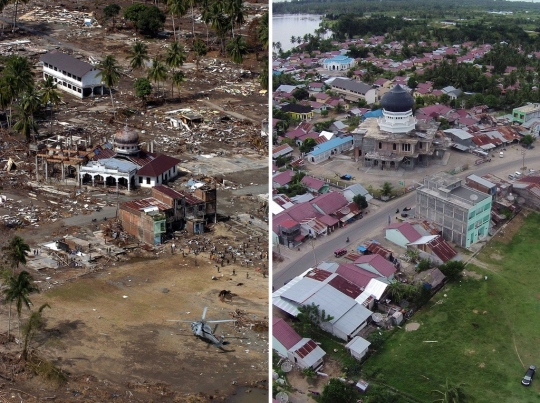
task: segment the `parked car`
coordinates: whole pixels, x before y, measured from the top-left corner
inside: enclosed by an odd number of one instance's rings
[[[536,368],[534,365],[530,365],[530,366],[527,371],[521,382],[523,384],[521,385],[529,386],[531,383],[536,370]]]
[[[520,171],[516,171],[515,173],[514,171],[514,176],[517,178],[521,177],[522,173]]]
[[[408,215],[407,213],[401,213],[401,217],[405,218],[409,216]]]
[[[516,178],[514,174],[509,174],[508,177],[508,179],[513,180],[517,179]]]
[[[352,178],[352,176],[348,174],[344,174],[346,175],[342,175],[340,178],[343,180],[351,180]]]
[[[499,152],[499,157],[502,158],[504,157],[504,153],[502,152],[503,151]]]

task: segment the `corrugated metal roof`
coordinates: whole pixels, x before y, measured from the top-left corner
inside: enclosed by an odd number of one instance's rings
[[[366,287],[369,283],[372,278],[378,277],[378,275],[365,270],[353,264],[341,264],[335,272],[357,286],[362,289]]]
[[[374,278],[370,280],[370,281],[365,289],[365,291],[370,293],[372,295],[377,299],[380,299],[384,293],[388,285],[388,284],[378,280]]]
[[[473,174],[471,176],[470,174],[467,178],[488,188],[492,188],[496,186],[497,185],[477,175]]]
[[[333,318],[330,323],[334,324],[353,307],[356,303],[354,300],[337,289],[327,284],[324,284],[319,290],[304,301],[304,305],[310,305],[313,303],[319,306],[320,310],[324,309],[326,314],[332,316]]]
[[[315,364],[326,355],[325,351],[320,347],[311,339],[304,338],[299,343],[298,341],[297,346],[293,346],[290,350],[294,352],[301,358],[302,358],[305,364],[311,367]]]
[[[372,312],[364,306],[353,301],[354,305],[337,321],[333,324],[335,329],[337,329],[344,333],[344,334],[349,335],[354,332],[357,328],[371,316],[373,312]]]
[[[348,142],[352,143],[353,138],[350,136],[346,136],[348,137],[338,138],[334,138],[330,140],[316,146],[308,155],[311,155],[316,156],[327,151],[331,150],[332,148],[340,146],[347,143]]]
[[[336,276],[328,283],[332,286],[337,289],[351,298],[355,299],[361,294],[362,290],[357,286],[343,277],[341,276]]]
[[[130,201],[125,202],[120,205],[137,210],[141,210],[145,208],[155,206],[161,211],[171,210],[171,207],[164,203],[152,197],[147,198]]]
[[[360,353],[364,352],[370,345],[371,343],[368,341],[359,336],[355,336],[350,342],[345,345],[345,348],[355,352]]]
[[[320,289],[326,285],[323,282],[306,277],[304,277],[290,288],[282,293],[281,297],[300,304],[305,304],[307,300],[313,296]]]

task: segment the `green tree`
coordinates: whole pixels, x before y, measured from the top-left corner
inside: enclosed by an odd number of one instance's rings
[[[392,184],[389,182],[384,182],[382,187],[381,188],[381,194],[384,196],[390,196],[392,192],[393,188]]]
[[[305,337],[311,337],[313,334],[321,325],[334,319],[332,316],[326,314],[325,310],[320,310],[318,305],[313,303],[309,305],[304,305],[297,308],[299,312],[297,316],[298,321],[294,325],[301,336]]]
[[[431,267],[431,263],[429,259],[421,259],[418,264],[417,269],[418,272],[421,272],[429,270]]]
[[[117,4],[112,3],[104,7],[103,12],[106,20],[112,19],[112,24],[113,30],[115,27],[115,20],[119,13],[121,9],[121,7]]]
[[[407,249],[406,253],[405,254],[410,260],[413,263],[415,263],[419,261],[419,254],[420,254],[418,249]]]
[[[184,16],[187,12],[186,6],[186,2],[182,0],[167,0],[167,4],[168,10],[171,15],[171,17],[173,25],[173,32],[175,41],[175,43],[177,39],[176,34],[175,21],[175,17],[176,15],[181,16],[179,17]]]
[[[443,385],[441,385],[441,389],[436,390],[432,390],[432,394],[437,397],[433,401],[433,403],[467,403],[475,401],[470,394],[468,394],[464,387],[464,384],[454,384],[450,382],[446,378],[446,383]]]
[[[333,378],[324,386],[323,391],[320,397],[320,403],[355,403],[358,398],[358,393],[354,390],[352,386],[336,378]]]
[[[4,64],[4,69],[3,71],[5,88],[3,88],[10,100],[10,105],[24,92],[33,90],[34,86],[34,80],[32,72],[32,66],[27,58],[15,55],[12,55],[7,58]],[[10,116],[8,120],[8,125],[11,126],[11,105],[10,107]]]
[[[167,80],[167,70],[165,64],[159,60],[158,55],[152,61],[152,65],[148,71],[148,79],[157,83],[157,90],[159,94],[159,82]]]
[[[128,56],[126,57],[130,62],[130,66],[135,70],[141,69],[145,66],[145,62],[149,60],[148,51],[148,46],[144,43],[137,40],[128,51]]]
[[[309,93],[305,88],[299,87],[300,88],[296,88],[292,93],[293,97],[298,100],[300,101],[301,100],[308,99],[309,97]]]
[[[206,55],[208,50],[206,45],[204,41],[199,38],[198,38],[194,41],[193,45],[193,49],[195,57],[196,65],[196,69],[198,72],[201,58]]]
[[[172,68],[172,78],[171,96],[174,97],[174,88],[175,84],[178,88],[185,78],[183,72],[177,72],[180,74],[177,74],[176,69],[184,64],[186,59],[186,55],[183,48],[178,42],[173,42],[168,48],[166,57],[165,62],[168,67]]]
[[[8,262],[13,269],[17,268],[18,270],[20,264],[26,265],[26,253],[30,251],[30,246],[19,236],[14,236],[7,245],[2,248],[5,257],[7,258]]]
[[[260,20],[258,27],[257,25],[257,30],[258,38],[264,50],[268,50],[269,38],[269,12],[267,11],[262,17]]]
[[[32,304],[29,295],[33,293],[39,293],[39,289],[33,282],[33,278],[27,271],[21,271],[18,276],[12,275],[5,276],[5,287],[2,291],[4,298],[4,302],[9,303],[9,322],[11,318],[11,307],[14,302],[15,304],[18,316],[19,328],[19,338],[20,336],[20,321],[23,305],[29,309]],[[8,338],[9,340],[10,324],[8,324]]]
[[[353,201],[360,209],[364,209],[368,207],[368,203],[365,196],[358,194],[353,197]]]
[[[27,4],[29,0],[14,0],[11,2],[15,3],[15,7],[13,25],[13,29],[15,29],[17,21],[18,9],[19,2],[20,3]]]
[[[245,41],[242,36],[236,36],[227,43],[227,51],[231,59],[234,63],[241,64],[243,61],[243,57],[247,52],[247,46]]]
[[[316,141],[312,138],[306,138],[302,143],[302,144],[299,148],[299,149],[302,153],[306,153],[306,154],[312,151],[315,146],[317,145]]]
[[[398,281],[394,280],[388,285],[387,290],[388,293],[396,303],[399,303],[404,297],[406,292],[404,284]]]
[[[220,53],[222,56],[225,52],[224,40],[232,26],[232,22],[224,13],[223,6],[223,2],[216,1],[210,4],[208,18],[208,20],[210,22],[211,28],[215,30],[216,34],[220,41]]]
[[[56,84],[51,76],[47,76],[41,87],[41,100],[42,104],[46,107],[50,107],[50,118],[49,133],[53,132],[52,131],[52,119],[54,107],[59,104],[61,100],[61,96]]]
[[[268,61],[268,57],[264,57],[262,63],[261,71],[259,77],[259,82],[262,90],[268,90],[269,86],[269,76]]]
[[[149,95],[151,94],[152,90],[152,86],[149,80],[148,79],[143,77],[144,78],[139,78],[135,80],[134,84],[134,88],[136,92],[136,96],[140,98],[143,104],[143,106],[146,102]]]
[[[164,13],[156,6],[152,6],[141,4],[134,4],[127,7],[124,13],[124,18],[133,22],[135,26],[141,33],[156,36],[159,31],[163,28],[166,17]]]
[[[528,134],[524,135],[521,141],[521,143],[527,146],[531,145],[534,141],[534,137],[532,135]]]
[[[453,261],[451,260],[440,266],[439,269],[448,279],[450,281],[456,281],[460,279],[463,271],[466,265],[461,261]]]
[[[46,303],[41,305],[37,312],[32,312],[28,320],[23,324],[21,328],[23,339],[23,345],[22,356],[25,361],[28,357],[28,353],[29,347],[38,331],[43,329],[45,323],[42,315],[42,311],[46,308],[50,308],[50,304]]]
[[[228,15],[230,22],[231,29],[231,33],[234,39],[234,28],[237,27],[239,28],[245,21],[246,11],[242,0],[228,0],[224,2],[224,10]]]
[[[171,78],[172,80],[172,85],[177,87],[177,89],[180,89],[181,85],[185,80],[185,75],[183,71],[178,71],[174,73]]]
[[[98,64],[98,68],[100,71],[97,75],[97,77],[100,77],[102,83],[109,88],[114,119],[116,116],[116,109],[114,105],[113,92],[113,87],[119,82],[120,78],[120,67],[117,62],[116,58],[112,55],[108,55]]]
[[[20,102],[16,106],[16,111],[15,115],[16,119],[16,123],[13,125],[13,129],[18,133],[25,136],[26,141],[30,142],[31,137],[32,133],[38,134],[39,129],[37,123],[34,118],[33,114],[35,110],[30,109],[24,107]]]

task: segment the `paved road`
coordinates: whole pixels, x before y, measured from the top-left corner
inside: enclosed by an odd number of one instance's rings
[[[276,290],[283,286],[285,282],[301,274],[316,262],[320,262],[333,256],[333,250],[346,247],[351,244],[355,245],[361,241],[367,240],[365,236],[383,228],[388,224],[388,216],[394,217],[396,208],[413,207],[415,203],[416,191],[408,195],[382,204],[380,208],[361,219],[337,231],[332,235],[315,240],[312,247],[310,240],[303,248],[303,253],[299,253],[297,258],[282,268],[273,267],[273,285]],[[463,178],[474,173],[480,176],[491,173],[504,178],[511,172],[519,170],[523,164],[522,156],[511,147],[506,154],[508,158],[500,159],[480,165],[474,169],[466,171],[456,176]],[[525,158],[525,165],[533,166],[538,169],[538,155],[531,156]],[[346,237],[350,237],[350,244],[346,243]],[[537,152],[530,152],[529,154],[537,154]],[[510,159],[509,154],[515,157]]]

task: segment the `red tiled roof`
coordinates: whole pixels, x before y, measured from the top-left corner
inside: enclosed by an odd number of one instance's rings
[[[288,350],[302,340],[302,337],[295,332],[290,325],[280,318],[273,318],[272,335]]]
[[[281,186],[283,186],[289,183],[294,175],[294,172],[291,170],[287,170],[272,177],[272,181],[274,184],[274,182]]]
[[[307,176],[304,176],[301,181],[304,184],[309,188],[314,189],[317,191],[323,187],[325,183],[325,182],[319,179]]]
[[[355,299],[361,294],[362,290],[357,286],[343,277],[338,275],[331,280],[328,284],[351,298]]]
[[[141,210],[148,207],[157,207],[159,211],[163,211],[170,210],[171,207],[164,203],[152,197],[147,198],[130,201],[125,202],[120,205],[137,210]]]
[[[436,255],[445,263],[457,255],[457,251],[440,235],[432,240],[427,244],[433,252]]]
[[[296,350],[296,353],[300,356],[298,357],[303,358],[310,354],[310,353],[318,347],[316,343],[311,339],[309,339],[305,344]]]
[[[333,274],[334,273],[321,269],[315,268],[311,270],[304,276],[311,279],[316,280],[321,282],[325,280]]]
[[[362,256],[354,261],[354,264],[368,264],[370,265],[385,277],[389,277],[396,272],[395,267],[390,262],[380,255],[375,254],[373,255],[366,255]]]
[[[309,202],[313,205],[316,206],[326,214],[332,214],[348,204],[348,202],[342,194],[338,192],[331,192],[324,194],[317,197]]]
[[[403,222],[405,223],[394,223],[386,227],[385,229],[397,229],[409,242],[413,242],[421,238],[421,234],[417,232],[411,224],[407,222]]]
[[[284,227],[285,228],[291,228],[299,224],[295,221],[291,219],[289,219],[282,222],[281,222],[280,226]]]
[[[159,154],[155,159],[143,166],[137,173],[137,175],[141,176],[156,177],[167,171],[181,162],[181,161],[173,157],[168,156],[163,154]]]
[[[379,277],[378,275],[370,272],[353,264],[340,264],[336,272],[338,274],[344,278],[362,289],[366,287],[371,279]]]

